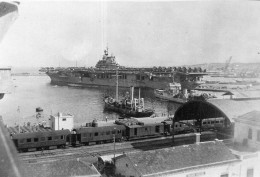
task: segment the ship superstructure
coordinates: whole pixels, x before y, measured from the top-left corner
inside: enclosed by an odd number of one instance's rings
[[[116,77],[115,77],[117,70],[119,75],[118,84],[119,87],[126,87],[128,88],[132,86],[134,87],[149,88],[155,89],[158,88],[164,88],[174,81],[182,84],[182,88],[190,89],[195,87],[201,84],[201,80],[202,76],[207,74],[200,68],[194,68],[194,69],[182,67],[162,67],[140,68],[133,68],[120,66],[117,62],[116,64],[115,56],[108,54],[108,49],[106,49],[103,56],[101,60],[98,61],[95,68],[91,67],[90,68],[82,67],[56,68],[56,69],[47,71],[46,73],[51,79],[51,83],[57,85],[62,85],[75,84],[85,86],[110,86],[114,87],[116,82]]]

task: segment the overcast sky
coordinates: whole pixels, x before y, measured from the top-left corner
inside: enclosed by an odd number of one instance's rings
[[[119,64],[126,66],[169,66],[217,62],[224,62],[232,55],[232,62],[260,62],[260,56],[260,14],[260,3],[256,2],[199,2],[182,2],[178,1],[158,2],[95,2],[49,1],[31,2],[27,1],[21,3],[19,7],[19,16],[7,33],[0,45],[0,51],[1,65],[14,67],[21,66],[33,67],[50,66],[75,66],[77,61],[78,66],[94,66],[101,57],[107,44],[110,52],[114,54]]]

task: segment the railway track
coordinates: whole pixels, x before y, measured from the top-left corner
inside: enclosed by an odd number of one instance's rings
[[[96,157],[102,155],[114,154],[114,145],[110,143],[111,144],[105,144],[88,146],[74,147],[68,147],[65,149],[47,150],[43,152],[39,151],[24,153],[19,154],[19,158],[23,161],[29,163],[37,163],[41,162],[50,161],[60,160],[67,159],[65,160],[72,159],[86,157]],[[150,140],[142,140],[131,142],[126,142],[116,143],[115,145],[116,153],[120,153],[132,151],[139,151],[152,149],[171,146],[170,145],[171,139],[171,137],[165,137],[161,138],[157,138]]]
[[[67,147],[64,149],[46,150],[42,152],[40,151],[33,152],[21,153],[19,155],[20,160],[26,163],[41,163],[59,160],[65,160],[81,158],[97,158],[98,156],[105,155],[114,154],[114,145],[111,143],[107,144],[102,144],[89,146],[71,147]],[[115,150],[116,154],[127,152],[131,152],[151,150],[160,148],[171,147],[172,145],[172,137],[161,137],[159,138],[149,139],[133,141],[129,142],[117,142],[115,145]],[[230,139],[226,139],[222,141],[228,146],[233,141]]]

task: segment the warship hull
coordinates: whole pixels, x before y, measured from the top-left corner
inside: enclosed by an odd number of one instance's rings
[[[49,72],[45,73],[50,77],[51,81],[51,84],[56,85],[63,85],[61,86],[75,84],[84,87],[106,86],[108,86],[115,87],[116,83],[116,78],[114,77],[102,77],[104,78],[96,77],[84,77],[83,75],[75,74],[64,75],[59,73],[47,73]],[[118,86],[121,87],[130,88],[128,87],[146,88],[157,89],[164,88],[168,87],[171,82],[172,84],[173,78],[171,77],[159,77],[161,76],[150,78],[149,76],[145,76],[141,77],[143,79],[137,79],[138,74],[129,74],[123,79],[119,78],[118,82]],[[184,88],[189,89],[193,89],[202,83],[194,81],[182,81],[178,79],[175,79],[175,81],[180,82],[183,89]]]
[[[116,78],[93,78],[77,76],[63,76],[59,74],[47,73],[51,80],[51,84],[56,85],[68,85],[75,84],[80,85],[84,87],[99,86],[108,86],[115,87],[116,83]],[[151,81],[148,77],[142,80],[137,80],[135,76],[128,75],[127,77],[129,78],[125,79],[119,79],[118,84],[119,87],[124,87],[128,88],[132,86],[135,87],[146,88],[150,88],[154,89],[155,88],[163,88],[167,87],[172,80],[172,78],[171,77],[165,78],[155,78]]]
[[[103,58],[96,64],[95,68],[76,67],[53,69],[48,69],[46,73],[51,79],[51,83],[57,85],[69,85],[73,84],[78,85],[85,87],[92,86],[110,86],[114,87],[118,79],[118,87],[130,87],[147,88],[156,89],[169,87],[167,86],[174,81],[180,83],[183,88],[190,89],[196,87],[202,83],[199,83],[200,79],[206,73],[200,69],[188,69],[184,67],[183,68],[179,67],[178,68],[174,67],[164,68],[166,67],[140,68],[128,68],[121,66],[117,64],[113,55],[108,55],[108,49],[104,51]]]

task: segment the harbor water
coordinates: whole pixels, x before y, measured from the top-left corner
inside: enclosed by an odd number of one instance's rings
[[[47,76],[12,76],[12,86],[10,94],[6,94],[0,102],[0,113],[6,125],[13,126],[30,121],[36,117],[35,109],[39,107],[43,108],[45,116],[58,113],[56,112],[69,113],[74,115],[74,124],[77,126],[82,125],[95,119],[97,120],[114,119],[119,118],[119,114],[104,111],[104,105],[103,100],[105,95],[110,95],[115,96],[115,87],[90,87],[86,88],[65,86],[59,86],[50,84],[50,78]],[[180,105],[179,104],[171,103],[157,99],[154,95],[153,90],[141,89],[141,97],[143,97],[145,101],[145,107],[154,109],[158,115],[169,114],[173,115],[174,113]],[[131,89],[126,88],[119,88],[119,99],[124,97],[125,93]],[[135,89],[135,98],[138,98],[138,89]]]

